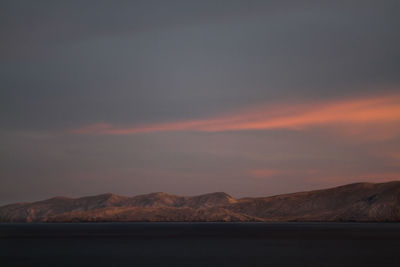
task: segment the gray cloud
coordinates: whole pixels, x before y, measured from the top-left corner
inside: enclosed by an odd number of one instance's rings
[[[361,1],[357,4],[309,4],[285,4],[254,2],[246,5],[244,1],[226,2],[217,5],[207,1],[195,4],[184,1],[175,5],[162,2],[123,2],[119,5],[105,1],[98,4],[65,3],[61,5],[28,1],[24,3],[5,2],[1,37],[7,42],[0,52],[0,57],[5,59],[0,65],[2,88],[0,124],[5,128],[48,129],[103,121],[119,123],[132,123],[202,116],[254,103],[296,97],[311,98],[379,91],[398,84],[400,66],[397,3],[389,1]]]

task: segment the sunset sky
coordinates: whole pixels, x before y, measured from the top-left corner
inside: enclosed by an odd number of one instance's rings
[[[380,182],[400,179],[400,1],[251,1],[179,0],[161,1],[8,1],[0,1],[0,204],[38,200],[59,195],[75,197],[109,192],[129,196],[161,191],[181,195],[192,195],[220,191],[226,192],[235,197],[270,195],[323,188],[355,182]]]

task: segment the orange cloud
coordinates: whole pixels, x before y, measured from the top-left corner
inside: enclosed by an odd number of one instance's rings
[[[277,176],[282,174],[286,174],[288,172],[286,171],[274,169],[253,169],[255,170],[250,170],[249,173],[250,176],[256,178],[269,178]]]
[[[268,178],[275,178],[275,177],[291,175],[291,176],[306,175],[311,176],[318,175],[320,174],[320,170],[314,169],[299,169],[301,170],[295,169],[251,169],[246,174],[253,178],[259,179]]]
[[[257,130],[288,129],[294,130],[305,129],[312,127],[333,127],[341,130],[341,132],[347,135],[356,135],[362,132],[373,132],[373,137],[382,138],[387,138],[396,135],[400,132],[400,94],[387,96],[363,98],[355,99],[291,104],[285,103],[269,106],[259,106],[235,111],[229,114],[222,115],[209,118],[158,123],[129,126],[119,126],[106,123],[94,124],[71,131],[77,134],[129,135],[130,134],[171,131],[194,131],[211,132]],[[374,131],[368,131],[372,129],[373,127]]]

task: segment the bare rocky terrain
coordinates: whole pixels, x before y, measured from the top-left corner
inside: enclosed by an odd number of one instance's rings
[[[57,197],[37,202],[12,204],[0,207],[0,222],[123,222],[144,221],[161,222],[230,221],[258,221],[262,222],[309,221],[332,221],[389,222],[400,221],[400,181],[384,183],[358,183],[327,189],[258,198],[246,198],[236,199],[223,192],[214,193],[190,197],[175,196],[164,193],[154,193],[130,197],[107,194],[78,198]]]

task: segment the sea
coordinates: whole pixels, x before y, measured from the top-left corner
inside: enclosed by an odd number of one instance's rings
[[[0,224],[0,266],[151,266],[319,266],[400,266],[400,223],[247,223],[228,223],[224,222],[208,223],[82,223],[50,224],[43,223],[15,224]]]

